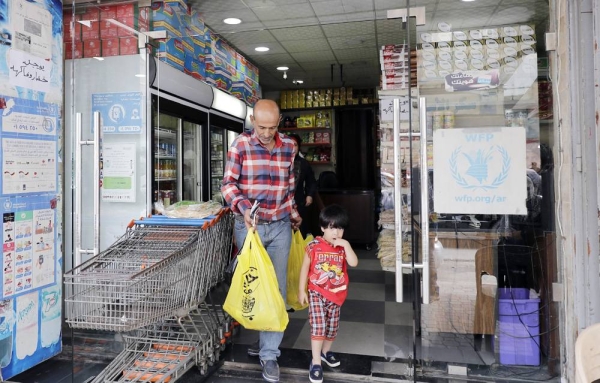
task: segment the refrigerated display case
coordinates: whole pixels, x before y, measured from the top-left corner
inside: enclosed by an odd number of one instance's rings
[[[181,161],[180,146],[181,138],[182,120],[174,116],[157,111],[154,115],[153,143],[154,141],[154,173],[153,184],[154,202],[162,201],[165,207],[182,199]]]
[[[226,138],[223,129],[211,126],[210,133],[210,173],[211,193],[213,201],[218,198],[217,191],[220,191],[220,187],[223,176],[226,153],[224,149],[224,145]]]
[[[207,114],[193,111],[176,104],[157,98],[155,104],[160,104],[160,109],[155,108],[153,118],[153,148],[154,166],[152,186],[153,190],[153,203],[161,201],[165,207],[183,200],[190,201],[202,201],[202,130],[208,118]]]
[[[244,119],[248,119],[248,109],[246,104],[242,101],[233,96],[228,94],[221,90],[216,88],[212,88],[213,94],[213,98],[209,115],[209,130],[206,134],[206,138],[207,142],[205,158],[206,164],[204,168],[209,177],[208,182],[203,190],[206,196],[215,201],[219,201],[223,202],[220,190],[223,177],[226,159],[227,151],[230,145],[237,136],[244,131]]]

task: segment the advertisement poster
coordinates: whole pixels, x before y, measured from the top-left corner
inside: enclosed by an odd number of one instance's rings
[[[92,112],[100,112],[101,116],[102,132],[106,134],[142,134],[142,92],[124,92],[122,93],[106,93],[92,94]],[[91,126],[93,127],[93,121]]]
[[[0,57],[5,58],[0,61],[0,128],[2,176],[0,180],[0,213],[2,217],[2,287],[0,291],[0,367],[3,379],[9,380],[16,375],[61,352],[61,294],[62,260],[61,256],[62,188],[59,183],[62,167],[60,159],[61,125],[61,111],[63,103],[63,34],[62,1],[56,0],[37,2],[22,0],[0,1]]]
[[[0,119],[2,147],[2,195],[10,195],[28,193],[57,193],[57,130],[59,109],[56,105],[10,97],[0,96]]]
[[[447,214],[499,214],[526,215],[526,183],[527,177],[525,128],[519,127],[491,128],[439,129],[434,132],[433,148],[434,176],[434,196],[436,212]]]
[[[0,365],[4,377],[13,376],[60,352],[61,316],[61,277],[62,269],[56,221],[57,201],[53,195],[0,198],[0,211],[2,215],[3,250],[2,255],[2,294],[0,298]]]
[[[104,143],[102,148],[101,161],[101,171],[102,200],[109,202],[129,202],[134,203],[136,200],[136,143],[122,143]]]

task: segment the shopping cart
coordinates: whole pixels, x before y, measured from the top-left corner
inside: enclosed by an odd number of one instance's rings
[[[233,216],[227,208],[217,215],[201,219],[178,219],[156,216],[132,222],[124,235],[106,250],[65,274],[65,287],[69,294],[66,300],[66,322],[75,329],[103,330],[124,332],[125,348],[93,382],[173,382],[196,364],[203,374],[218,358],[233,330],[233,321],[218,304],[211,303],[209,291],[223,280],[231,253],[233,226]]]

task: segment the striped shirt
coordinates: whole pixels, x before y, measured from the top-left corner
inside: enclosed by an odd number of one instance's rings
[[[274,136],[275,144],[271,152],[260,142],[254,130],[250,133],[243,133],[235,139],[228,151],[221,191],[225,200],[231,207],[234,213],[243,215],[246,209],[251,208],[254,201],[259,201],[260,206],[257,218],[267,221],[277,221],[291,216],[294,220],[299,218],[294,202],[294,193],[295,177],[293,169],[294,165],[293,142],[282,134],[278,133]]]

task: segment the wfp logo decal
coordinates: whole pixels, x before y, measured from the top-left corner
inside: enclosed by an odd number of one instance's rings
[[[453,151],[449,159],[449,164],[452,177],[458,185],[465,189],[474,190],[491,190],[499,187],[507,180],[511,165],[511,159],[507,151],[503,146],[495,145],[485,149],[479,149],[473,152],[464,152],[461,145]]]

